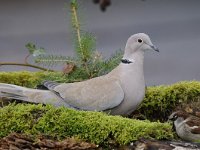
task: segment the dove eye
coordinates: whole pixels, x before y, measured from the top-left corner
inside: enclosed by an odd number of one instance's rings
[[[142,43],[144,41],[142,39],[138,39],[137,41],[138,43]]]

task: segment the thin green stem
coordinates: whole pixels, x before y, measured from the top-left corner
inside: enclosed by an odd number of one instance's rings
[[[81,37],[80,28],[80,24],[78,18],[77,11],[77,7],[75,5],[71,5],[71,9],[72,13],[73,16],[71,17],[73,17],[75,22],[74,21],[73,25],[75,29],[77,34],[77,38],[78,40],[79,46],[81,50],[82,59],[84,59],[83,49],[81,42]],[[83,60],[83,65],[85,68],[88,75],[91,76],[91,74],[87,65],[85,61],[86,60]]]
[[[81,40],[80,26],[77,14],[77,10],[76,7],[77,6],[71,5],[71,9],[73,17],[75,22],[73,24],[77,34],[77,37],[80,48],[82,49]]]

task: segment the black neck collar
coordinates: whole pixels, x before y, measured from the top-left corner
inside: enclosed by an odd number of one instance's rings
[[[127,59],[121,59],[121,62],[125,64],[128,64],[133,63],[133,62]]]

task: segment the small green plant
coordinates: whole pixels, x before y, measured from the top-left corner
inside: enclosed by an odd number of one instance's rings
[[[78,78],[85,78],[83,79],[91,78],[102,75],[108,72],[113,69],[116,65],[118,65],[120,61],[122,56],[122,51],[118,52],[109,59],[107,60],[103,59],[102,55],[96,50],[96,40],[95,36],[91,33],[82,30],[82,25],[79,18],[78,5],[76,0],[72,0],[71,3],[70,7],[72,28],[73,29],[72,33],[74,34],[74,39],[76,56],[75,58],[62,56],[48,55],[40,55],[34,60],[38,63],[45,65],[56,65],[60,63],[74,64],[72,65],[76,67],[75,68],[72,73],[72,74]],[[79,77],[77,76],[80,75]]]
[[[26,44],[26,48],[28,49],[29,53],[26,57],[24,61],[26,63],[0,63],[0,67],[2,65],[20,65],[32,67],[43,70],[48,71],[55,71],[51,69],[48,69],[56,65],[64,65],[63,73],[67,74],[67,77],[72,78],[76,81],[76,80],[92,78],[98,76],[105,74],[112,70],[112,69],[118,65],[122,57],[122,51],[117,52],[107,60],[103,58],[101,54],[96,50],[96,40],[95,36],[91,33],[87,32],[82,29],[82,24],[80,21],[79,12],[78,10],[79,6],[76,0],[71,0],[70,5],[72,32],[74,36],[74,43],[75,47],[74,48],[76,55],[75,57],[64,56],[58,55],[53,55],[45,53],[45,49],[40,47],[37,47],[35,44],[31,43]],[[28,60],[30,56],[34,59],[35,65],[29,63]]]

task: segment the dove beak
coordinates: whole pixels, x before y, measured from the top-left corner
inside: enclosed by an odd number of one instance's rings
[[[159,50],[156,46],[152,45],[149,45],[152,49],[158,52],[159,52]]]
[[[143,42],[151,48],[149,49],[155,50],[153,51],[159,52],[159,49],[150,42],[151,43],[149,43]]]

